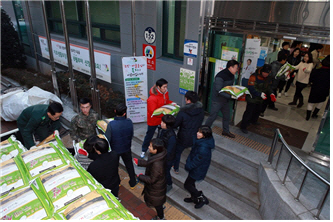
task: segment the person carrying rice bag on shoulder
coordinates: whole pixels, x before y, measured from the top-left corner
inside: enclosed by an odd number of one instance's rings
[[[149,93],[150,95],[147,101],[147,123],[148,127],[147,130],[142,147],[142,152],[140,156],[142,158],[144,158],[150,142],[153,137],[155,131],[157,127],[161,124],[161,119],[162,121],[163,114],[162,114],[158,116],[153,115],[153,112],[157,109],[164,105],[169,104],[174,102],[169,99],[169,94],[167,89],[168,83],[165,79],[161,78],[162,79],[157,80],[155,85],[150,89]]]

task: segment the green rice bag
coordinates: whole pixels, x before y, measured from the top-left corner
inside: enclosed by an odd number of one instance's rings
[[[41,194],[41,198],[36,194],[33,188],[29,186],[16,192],[12,194],[1,200],[0,213],[0,218],[3,220],[23,220],[27,219],[32,220],[40,220],[48,217],[52,215],[53,210],[50,206],[48,207],[45,199],[42,199],[46,197]]]
[[[279,70],[275,77],[276,78],[282,75],[283,75],[288,71],[293,71],[294,69],[294,68],[291,64],[290,65],[287,61]]]
[[[107,202],[104,197],[95,191],[93,191],[70,205],[64,212],[65,218],[68,220],[86,220],[90,219],[97,220],[112,220],[129,219],[126,217],[122,217],[116,209],[110,208]]]
[[[74,167],[69,165],[59,169],[55,171],[50,172],[41,176],[41,177],[36,179],[36,182],[40,184],[43,188],[49,199],[53,204],[55,211],[60,211],[64,209],[71,203],[75,201],[85,195],[94,190],[93,186],[87,185],[87,181]]]
[[[175,104],[166,104],[168,105],[163,105],[163,106],[157,109],[153,112],[152,117],[155,116],[161,115],[162,114],[166,115],[167,114],[173,115],[177,115],[180,109],[180,108],[177,104],[173,105]]]
[[[6,140],[1,142],[0,145],[0,163],[4,161],[8,160],[16,156],[20,153],[27,151],[27,149],[22,145],[20,141],[16,140],[16,138],[13,134],[11,137]]]
[[[24,168],[20,163],[15,163],[19,161],[16,157],[11,159],[4,162],[0,163],[1,174],[0,175],[0,197],[3,198],[9,194],[14,192],[24,187],[29,185],[29,180],[27,176],[26,177],[26,172]]]
[[[107,128],[108,123],[114,120],[114,118],[108,118],[110,119],[98,120],[96,124],[98,128],[104,132],[104,134]]]
[[[33,179],[42,175],[50,171],[64,166],[68,164],[67,163],[63,157],[62,153],[52,144],[45,144],[41,146],[23,153],[18,157],[22,158],[22,160],[26,169],[29,173],[28,175],[30,179]]]
[[[227,86],[221,89],[220,92],[225,92],[231,95],[236,97],[237,99],[242,96],[242,95],[247,94],[251,95],[249,91],[246,87],[238,85],[234,85],[232,86]]]

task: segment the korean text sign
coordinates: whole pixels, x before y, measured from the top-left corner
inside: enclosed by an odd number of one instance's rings
[[[148,97],[147,90],[147,62],[145,56],[140,56],[136,57],[122,57],[122,64],[124,83],[125,90],[126,106],[128,107],[127,111],[127,115],[134,123],[143,122],[147,121],[147,101]]]
[[[89,49],[81,46],[70,44],[71,57],[72,59],[73,69],[84,73],[90,75],[90,64]],[[111,82],[111,70],[110,66],[111,62],[111,57],[110,53],[102,52],[103,51],[94,50],[95,61],[96,75],[97,78],[107,82]],[[66,47],[65,43],[57,40],[51,39],[54,61],[65,66],[68,66]],[[39,36],[39,40],[42,54],[43,57],[49,59],[49,51],[46,37]]]

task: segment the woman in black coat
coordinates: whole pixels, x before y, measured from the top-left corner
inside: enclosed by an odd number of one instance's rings
[[[309,120],[314,106],[316,105],[316,107],[313,112],[312,117],[312,118],[316,118],[318,117],[318,113],[320,109],[326,100],[327,96],[329,96],[330,82],[330,55],[328,55],[322,62],[322,67],[319,69],[315,69],[311,74],[309,81],[311,85],[311,89],[308,101],[306,120]]]
[[[206,125],[202,125],[197,132],[197,136],[195,140],[189,156],[186,161],[185,170],[189,172],[189,174],[184,184],[184,188],[191,194],[191,198],[185,198],[184,201],[187,202],[194,202],[196,209],[200,208],[205,204],[209,203],[208,199],[205,197],[202,191],[198,191],[195,186],[195,182],[199,181],[204,179],[207,173],[211,160],[212,150],[214,149],[215,145],[214,139],[212,135],[212,131],[210,127]]]
[[[163,140],[158,138],[154,138],[156,139],[152,139],[148,148],[150,153],[147,161],[143,159],[139,159],[134,158],[134,162],[139,166],[146,167],[145,175],[139,175],[138,179],[145,183],[144,188],[142,193],[144,197],[145,202],[148,207],[155,207],[157,212],[157,216],[152,219],[164,219],[163,205],[166,201],[166,170],[167,152],[164,146]]]
[[[301,53],[300,48],[295,48],[291,54],[291,55],[288,56],[287,61],[290,64],[294,66],[298,65],[301,61]],[[292,82],[294,81],[295,75],[296,73],[297,75],[298,70],[296,70],[291,73],[290,74],[290,78],[286,83],[285,92],[284,90],[284,94],[287,98],[288,94],[287,93],[290,87]],[[283,88],[282,86],[282,89],[280,88],[279,92],[280,94]]]

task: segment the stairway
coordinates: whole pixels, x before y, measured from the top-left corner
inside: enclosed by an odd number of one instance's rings
[[[216,142],[216,146],[212,154],[212,161],[208,172],[206,178],[202,181],[196,183],[197,188],[203,192],[210,202],[209,205],[206,205],[200,209],[195,209],[193,203],[186,203],[182,200],[186,197],[189,197],[189,193],[184,189],[183,185],[188,175],[188,173],[183,169],[190,149],[185,149],[182,155],[179,174],[175,174],[172,170],[171,175],[173,179],[173,189],[167,195],[168,201],[175,206],[195,219],[210,220],[228,220],[233,219],[256,220],[261,219],[258,209],[260,205],[258,193],[258,175],[257,171],[259,165],[254,162],[227,150],[220,143]],[[132,151],[133,157],[140,158],[141,147],[146,130],[146,127],[141,127],[134,130],[134,137],[132,143]],[[137,174],[144,173],[145,168],[135,166],[135,170]],[[229,139],[214,134],[214,138],[218,136],[217,141]],[[119,163],[124,167],[122,161]]]

